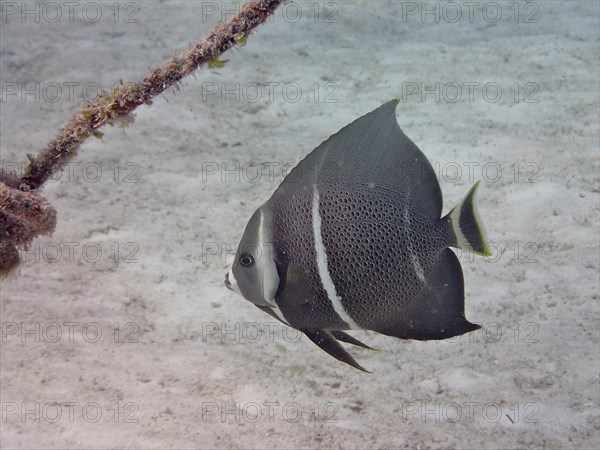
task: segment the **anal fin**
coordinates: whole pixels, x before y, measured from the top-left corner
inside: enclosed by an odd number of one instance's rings
[[[464,280],[459,260],[448,247],[442,253],[439,260],[427,280],[426,286],[418,297],[413,300],[409,313],[405,314],[395,325],[374,330],[384,334],[404,339],[426,340],[445,339],[470,332],[479,329],[480,325],[471,323],[465,318],[464,307]]]
[[[340,344],[333,335],[333,333],[325,330],[302,330],[308,338],[323,350],[335,358],[359,370],[366,372],[371,373],[360,365],[356,361]],[[335,331],[338,337],[343,335],[343,339],[352,340],[350,343],[361,346],[365,345],[346,334],[341,332]]]

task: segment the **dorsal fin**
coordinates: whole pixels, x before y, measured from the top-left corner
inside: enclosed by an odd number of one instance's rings
[[[397,191],[409,192],[425,206],[424,213],[435,219],[440,219],[442,207],[442,197],[439,185],[432,167],[425,156],[409,138],[403,133],[398,124],[395,113],[398,100],[394,99],[354,121],[330,137],[303,159],[286,177],[272,196],[288,195],[298,190],[310,188],[314,185],[342,183],[363,186],[376,186]]]

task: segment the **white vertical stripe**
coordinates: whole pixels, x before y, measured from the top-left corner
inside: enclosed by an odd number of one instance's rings
[[[409,254],[409,258],[412,264],[416,274],[420,281],[425,283],[425,277],[424,272],[417,254],[416,253],[413,248],[411,240],[406,240],[407,249]],[[406,208],[403,214],[407,230],[410,229],[410,217]]]
[[[325,290],[334,310],[342,320],[348,324],[351,329],[362,329],[350,316],[345,310],[342,304],[342,299],[338,295],[329,271],[327,257],[322,237],[321,217],[319,210],[319,194],[316,185],[313,185],[312,222],[318,271],[322,285]]]

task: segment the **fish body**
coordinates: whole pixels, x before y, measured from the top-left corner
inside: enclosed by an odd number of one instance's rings
[[[481,328],[466,320],[464,313],[464,284],[460,262],[449,247],[468,249],[480,254],[487,254],[485,234],[476,210],[474,198],[478,183],[474,185],[463,201],[442,218],[442,193],[432,167],[423,154],[401,131],[395,116],[396,100],[392,100],[344,127],[314,150],[290,172],[269,200],[257,209],[245,229],[231,271],[226,275],[225,286],[238,292],[261,309],[286,324],[303,332],[316,344],[334,357],[359,369],[365,370],[337,341],[370,348],[344,332],[353,329],[371,330],[397,338],[424,340],[448,338]]]

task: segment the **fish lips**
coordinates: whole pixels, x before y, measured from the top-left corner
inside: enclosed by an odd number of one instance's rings
[[[239,293],[239,292],[234,286],[230,280],[229,278],[230,272],[227,272],[225,275],[224,283],[227,288],[235,292]],[[235,283],[235,280],[234,281]]]

